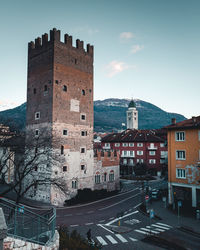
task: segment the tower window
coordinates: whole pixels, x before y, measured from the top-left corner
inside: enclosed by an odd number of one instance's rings
[[[36,129],[35,132],[35,136],[39,136],[39,129]]]
[[[86,115],[85,114],[81,114],[81,120],[86,120]]]
[[[40,118],[40,112],[36,112],[35,115],[35,120],[41,119]]]
[[[67,135],[67,130],[63,130],[63,135]]]
[[[81,165],[81,170],[84,170],[85,169],[85,165]]]
[[[54,83],[59,84],[59,81],[57,80],[54,81],[56,82]]]
[[[81,153],[85,153],[85,148],[81,148]]]
[[[37,165],[36,167],[35,165],[34,170],[37,171],[38,169]]]
[[[81,136],[87,136],[87,131],[81,131]]]
[[[64,147],[65,146],[61,145],[61,154],[64,154]]]
[[[85,91],[86,90],[82,89],[82,95],[86,96],[85,95]]]
[[[89,90],[90,94],[92,91],[90,88]]]
[[[75,189],[77,188],[77,181],[75,180],[73,181],[72,182],[72,188]]]
[[[65,85],[63,85],[63,91],[67,92],[67,86]]]
[[[51,80],[49,80],[48,83],[51,84]]]
[[[44,88],[45,93],[48,89],[46,84],[44,87]]]
[[[77,64],[77,59],[75,59],[75,64]]]
[[[34,94],[36,94],[36,88],[34,88],[33,91]]]
[[[63,172],[66,172],[67,170],[67,166],[63,166]]]

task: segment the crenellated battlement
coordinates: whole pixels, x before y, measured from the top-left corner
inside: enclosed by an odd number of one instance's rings
[[[53,42],[57,42],[68,47],[70,47],[74,49],[77,49],[84,52],[93,57],[93,46],[89,44],[86,45],[86,49],[84,49],[84,42],[78,39],[76,41],[76,47],[73,47],[73,43],[72,36],[70,36],[67,34],[64,35],[64,41],[63,43],[60,39],[60,34],[61,32],[55,28],[54,27],[51,31],[50,29],[50,40],[49,38],[47,33],[46,33],[42,35],[42,38],[39,37],[34,40],[36,41],[32,41],[28,43],[28,48],[30,53],[32,50],[41,49],[42,47],[46,47],[49,44]]]

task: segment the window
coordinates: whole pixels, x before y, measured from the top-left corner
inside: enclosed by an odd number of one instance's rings
[[[61,145],[61,154],[64,154],[64,147],[65,146]]]
[[[47,92],[48,90],[47,85],[44,86],[44,91]]]
[[[34,88],[33,91],[34,94],[36,94],[36,88]]]
[[[41,119],[40,118],[40,112],[36,112],[35,115],[35,120]]]
[[[86,90],[82,89],[82,95],[86,96],[85,95],[85,91]]]
[[[36,172],[38,170],[38,166],[35,166],[34,169]]]
[[[63,130],[63,135],[67,135],[67,130]]]
[[[115,147],[120,147],[120,143],[115,143]]]
[[[55,175],[59,174],[58,173],[58,171],[55,171]]]
[[[130,148],[131,147],[134,147],[134,143],[129,143]]]
[[[130,159],[129,161],[129,165],[133,166],[134,164],[133,159]]]
[[[81,114],[81,120],[86,120],[86,115],[85,114]]]
[[[78,181],[74,180],[72,182],[72,187],[73,189],[77,189],[77,182]]]
[[[123,164],[127,165],[125,164],[127,164],[127,159],[123,159]]]
[[[81,136],[87,136],[87,131],[81,131]]]
[[[35,150],[35,154],[39,153],[38,152],[38,148],[36,146]]]
[[[107,173],[104,173],[104,178],[103,179],[105,183],[107,180]]]
[[[137,143],[137,147],[143,147],[143,143]]]
[[[95,176],[95,183],[98,184],[100,183],[100,173],[98,171]]]
[[[122,143],[123,148],[124,147],[128,147],[128,143]]]
[[[65,85],[63,85],[63,91],[67,92],[67,86]]]
[[[59,81],[57,80],[54,81],[56,82],[54,83],[59,84]]]
[[[160,152],[162,157],[167,157],[167,153],[169,152],[166,151],[162,151]]]
[[[164,143],[160,143],[160,147],[164,147],[166,145]]]
[[[136,156],[134,154],[134,151],[130,151],[130,156],[132,157]]]
[[[84,170],[85,169],[85,165],[81,165],[81,170]]]
[[[137,155],[143,155],[143,151],[137,151]]]
[[[110,143],[105,143],[105,148],[110,148]]]
[[[187,178],[186,177],[185,169],[176,169],[176,178],[183,179]]]
[[[176,141],[185,141],[185,132],[177,132],[175,133],[176,135]]]
[[[75,64],[77,64],[77,59],[75,59]]]
[[[81,148],[81,153],[85,153],[85,148]]]
[[[156,164],[156,159],[149,159],[149,164]]]
[[[142,159],[137,159],[137,163],[143,163],[145,161]]]
[[[163,164],[165,163],[165,159],[160,159],[160,163]]]
[[[176,159],[179,160],[185,160],[186,158],[186,154],[184,150],[177,150],[176,153]]]
[[[39,129],[36,129],[35,132],[35,136],[39,136]]]
[[[155,151],[149,151],[149,155],[155,155]]]
[[[63,172],[66,172],[67,170],[67,166],[63,166]]]
[[[112,169],[109,174],[109,181],[114,181],[114,171]]]
[[[127,156],[129,154],[127,152],[129,151],[122,151],[122,156]]]

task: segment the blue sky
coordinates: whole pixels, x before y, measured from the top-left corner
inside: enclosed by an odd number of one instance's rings
[[[72,35],[74,44],[76,39],[80,39],[87,43],[93,44],[95,53],[94,68],[94,99],[117,98],[135,98],[150,102],[167,111],[183,114],[188,117],[200,115],[200,100],[199,96],[200,86],[200,1],[196,0],[105,0],[78,0],[74,1],[62,0],[55,1],[51,0],[3,0],[0,6],[1,41],[0,52],[1,57],[0,78],[0,108],[13,107],[26,101],[27,61],[27,43],[55,27],[61,30],[62,41],[65,33]]]

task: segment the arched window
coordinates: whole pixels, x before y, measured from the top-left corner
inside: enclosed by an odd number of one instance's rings
[[[104,182],[108,181],[107,180],[107,173],[105,171],[103,178]]]
[[[112,169],[109,174],[109,181],[114,181],[114,171]]]
[[[72,182],[72,187],[73,189],[77,189],[77,182],[78,181],[74,180]]]
[[[95,177],[95,183],[98,184],[100,183],[100,172],[96,172]]]

